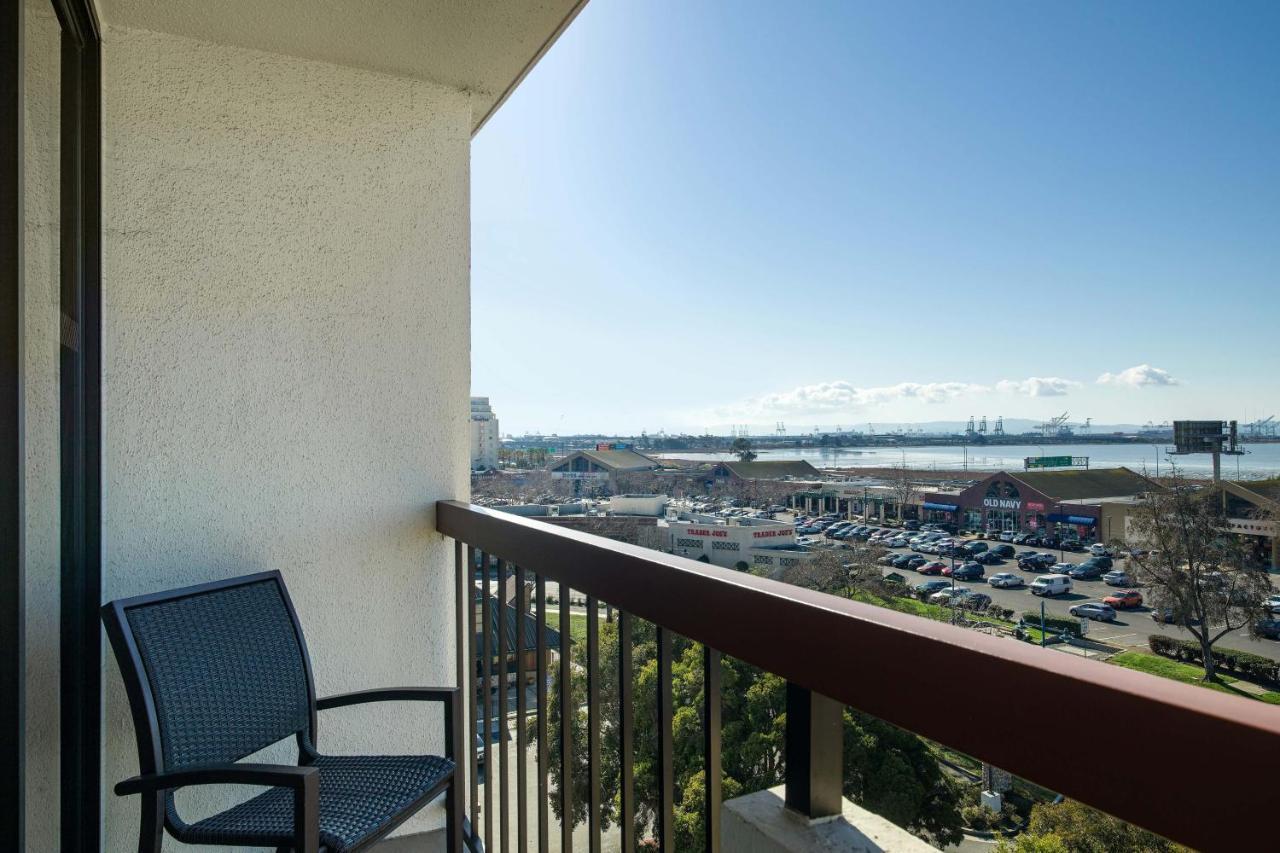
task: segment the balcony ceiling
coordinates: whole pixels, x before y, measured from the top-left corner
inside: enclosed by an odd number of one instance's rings
[[[571,21],[587,0],[290,0],[96,0],[99,13],[106,24],[156,31],[203,40],[430,80],[475,93],[471,129],[476,132]]]

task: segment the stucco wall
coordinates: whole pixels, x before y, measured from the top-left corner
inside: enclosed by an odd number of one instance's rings
[[[26,0],[24,71],[24,227],[23,312],[24,496],[25,530],[24,555],[26,662],[26,838],[28,850],[54,850],[58,848],[59,743],[59,669],[60,488],[59,447],[59,188],[60,26],[47,0]]]
[[[282,569],[307,632],[319,695],[380,685],[453,682],[452,547],[434,532],[433,501],[468,493],[469,299],[469,103],[467,95],[430,83],[114,26],[104,36],[104,596],[108,599],[266,569]],[[320,747],[349,752],[441,748],[438,718],[417,707],[388,705],[322,715]],[[111,795],[110,785],[135,771],[135,746],[115,662],[105,664],[104,806],[107,850],[125,850],[134,842],[137,804]],[[405,829],[418,830],[441,818],[438,808]],[[194,802],[193,814],[226,803],[215,797]]]

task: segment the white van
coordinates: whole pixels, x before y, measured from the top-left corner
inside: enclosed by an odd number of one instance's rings
[[[1050,574],[1037,577],[1028,587],[1033,595],[1054,596],[1071,592],[1073,585],[1072,580],[1069,576],[1062,574]]]

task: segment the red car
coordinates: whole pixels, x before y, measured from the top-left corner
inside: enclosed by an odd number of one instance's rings
[[[932,561],[920,566],[917,571],[921,574],[926,575],[936,575],[949,573],[949,564],[941,561]]]
[[[1127,590],[1109,595],[1103,599],[1103,603],[1108,605],[1116,609],[1129,609],[1141,606],[1143,603],[1142,595],[1136,590]]]

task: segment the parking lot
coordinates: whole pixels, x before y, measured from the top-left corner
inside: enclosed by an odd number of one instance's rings
[[[1046,615],[1070,619],[1069,608],[1087,602],[1101,602],[1106,596],[1124,589],[1142,590],[1140,586],[1112,587],[1100,580],[1073,580],[1072,592],[1053,596],[1035,596],[1027,587],[1004,589],[992,587],[987,581],[994,573],[1007,572],[1022,576],[1027,584],[1048,570],[1021,570],[1015,559],[984,567],[985,575],[979,580],[957,581],[957,585],[990,595],[993,603],[1015,611],[1015,617],[1027,611],[1038,612],[1043,601]],[[1183,629],[1158,623],[1151,618],[1151,608],[1145,603],[1135,609],[1117,610],[1114,622],[1089,621],[1087,630],[1089,639],[1112,645],[1125,647],[1146,646],[1148,636],[1158,633],[1192,640],[1191,635]],[[1241,629],[1228,634],[1218,645],[1253,653],[1280,660],[1280,642],[1255,638],[1246,630]],[[1015,545],[1017,554],[1028,550],[1051,553],[1062,562],[1077,564],[1089,559],[1089,553]],[[930,578],[911,570],[884,566],[883,575],[897,573],[906,577],[911,586]],[[813,547],[826,548],[838,547],[837,543],[820,535],[811,537]],[[952,563],[951,559],[923,553],[926,559]],[[886,548],[889,553],[911,553],[908,547]],[[1116,559],[1114,568],[1126,569],[1125,559]],[[955,536],[957,542],[973,541],[971,537]]]

